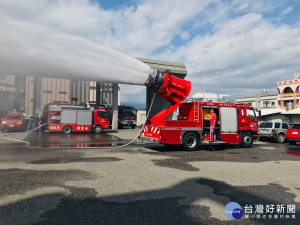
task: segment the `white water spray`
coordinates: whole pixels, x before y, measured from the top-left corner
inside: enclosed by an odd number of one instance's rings
[[[114,82],[126,84],[144,84],[148,78],[150,73],[150,67],[136,59],[119,52],[110,49],[88,40],[77,36],[59,32],[57,30],[26,21],[5,18],[0,15],[0,74],[5,75],[29,76],[42,77],[61,78],[77,80],[85,80],[109,82]]]

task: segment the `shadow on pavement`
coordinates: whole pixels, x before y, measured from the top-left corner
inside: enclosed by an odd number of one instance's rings
[[[297,146],[291,146],[288,144],[281,145],[283,144],[274,145],[277,147],[266,147],[256,144],[251,148],[241,148],[236,145],[230,145],[225,148],[216,150],[211,148],[201,149],[198,151],[191,151],[187,152],[175,146],[167,146],[156,144],[148,144],[142,147],[153,150],[150,152],[144,152],[144,154],[155,155],[161,155],[169,157],[165,159],[158,159],[152,160],[157,166],[166,167],[187,171],[199,171],[199,168],[193,167],[190,162],[209,161],[236,162],[257,163],[269,161],[279,161],[284,160],[299,161],[299,157],[295,157],[300,153],[299,147],[298,149]]]
[[[294,201],[295,195],[288,192],[288,189],[276,184],[263,185],[257,186],[231,186],[224,182],[202,178],[186,180],[172,187],[164,189],[126,194],[115,195],[104,197],[97,197],[97,192],[93,189],[72,187],[64,185],[63,187],[69,191],[70,195],[55,193],[44,195],[34,197],[0,207],[0,220],[1,224],[131,224],[211,224],[215,225],[224,224],[299,224],[299,210],[295,212],[296,219],[258,219],[254,218],[237,220],[230,220],[224,221],[211,217],[210,209],[206,206],[196,205],[192,205],[193,202],[203,199],[209,199],[218,203],[224,206],[230,202],[238,202],[242,207],[252,205],[255,210],[255,205],[261,204],[265,206],[269,204],[280,205],[295,204],[297,210],[300,206],[300,204]],[[48,203],[52,206],[50,209]]]

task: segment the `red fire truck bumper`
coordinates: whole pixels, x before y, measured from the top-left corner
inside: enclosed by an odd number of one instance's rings
[[[156,143],[160,143],[160,140],[155,138],[152,138],[140,136],[137,138],[142,141]]]

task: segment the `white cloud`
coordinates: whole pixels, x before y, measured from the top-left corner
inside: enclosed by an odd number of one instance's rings
[[[189,77],[192,81],[194,91],[204,90],[211,91],[218,91],[234,95],[243,93],[247,94],[257,92],[263,89],[272,89],[278,80],[291,79],[294,73],[299,71],[300,49],[298,39],[300,31],[300,24],[288,25],[273,18],[265,18],[264,13],[269,13],[276,8],[279,14],[272,16],[288,15],[292,8],[287,1],[261,1],[241,0],[224,1],[212,0],[190,0],[186,1],[178,0],[167,0],[163,1],[151,0],[137,1],[137,5],[126,7],[124,6],[109,10],[104,10],[97,3],[86,0],[25,0],[21,1],[13,0],[2,1],[0,3],[0,15],[7,20],[13,19],[23,23],[32,23],[42,28],[44,32],[54,31],[58,35],[72,35],[87,41],[91,41],[125,53],[131,56],[158,59],[169,61],[182,62],[187,65]],[[135,95],[139,98],[144,95],[144,87],[138,87],[132,91],[122,90],[122,101],[132,101]],[[177,46],[172,42],[175,36],[180,37],[182,41],[181,46]],[[204,27],[210,25],[210,30],[206,31]],[[271,21],[276,21],[276,25]]]
[[[283,16],[289,14],[293,9],[293,7],[289,6],[291,7],[287,7],[281,14],[281,16]]]
[[[246,14],[246,15],[231,19],[216,25],[215,33],[205,36],[197,35],[191,42],[168,55],[172,55],[172,61],[183,58],[187,66],[189,75],[186,79],[191,79],[193,86],[193,91],[212,91],[234,95],[252,95],[264,89],[271,89],[276,86],[277,81],[292,79],[294,73],[299,71],[300,57],[300,44],[298,40],[300,33],[299,27],[293,27],[283,24],[279,26],[273,25],[260,14]],[[167,56],[163,54],[159,57],[163,58]]]

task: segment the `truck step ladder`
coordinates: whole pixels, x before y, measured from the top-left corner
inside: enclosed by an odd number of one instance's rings
[[[199,123],[199,108],[200,102],[199,104],[199,99],[194,99],[194,121],[197,123]]]
[[[204,140],[206,141],[203,141],[199,144],[202,145],[219,145],[228,144],[226,142],[220,141],[216,141],[212,142],[208,140]]]

